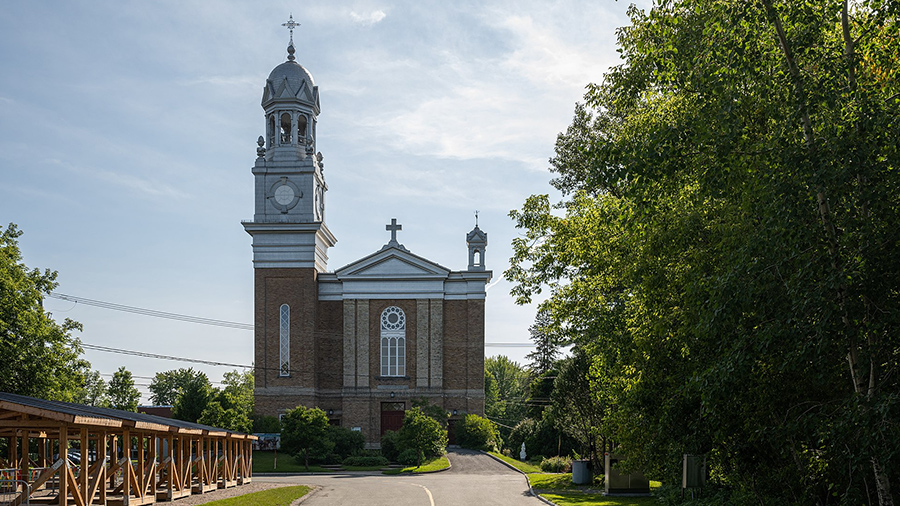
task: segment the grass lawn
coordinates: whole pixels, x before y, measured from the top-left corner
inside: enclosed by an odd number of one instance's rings
[[[292,456],[282,453],[277,454],[277,468],[275,465],[275,452],[271,451],[254,451],[252,473],[269,473],[273,472],[296,473],[302,473],[307,471],[303,464],[297,464]],[[333,470],[329,470],[321,467],[310,465],[308,472],[335,472]]]
[[[411,473],[421,473],[432,472],[448,468],[450,467],[450,462],[446,456],[442,456],[425,462],[420,467],[412,466],[401,469],[394,469],[386,471],[383,471],[383,474],[394,475],[392,474]]]
[[[210,502],[205,504],[212,506],[252,506],[262,504],[269,506],[288,506],[295,500],[306,495],[309,491],[309,487],[303,486],[290,486],[288,487],[280,487],[236,497]]]
[[[562,494],[546,493],[540,495],[560,506],[647,506],[657,504],[656,498],[652,497],[633,498],[623,497],[606,497],[599,494],[587,494],[575,492]]]
[[[504,461],[515,467],[521,471],[525,473],[542,473],[540,467],[508,457],[496,452],[488,452],[492,455]]]
[[[605,497],[599,490],[603,488],[598,482],[588,486],[575,485],[572,481],[572,473],[543,473],[539,467],[534,465],[511,458],[495,452],[489,452],[494,456],[510,464],[525,473],[530,484],[539,495],[561,506],[647,506],[656,504],[656,499],[652,497],[633,498],[629,497]],[[650,481],[651,490],[659,487],[662,483],[655,481]]]

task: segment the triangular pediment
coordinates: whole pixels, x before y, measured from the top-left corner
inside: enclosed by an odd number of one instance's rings
[[[335,273],[339,279],[348,280],[353,278],[376,279],[405,279],[447,277],[451,271],[440,265],[406,251],[395,248],[387,248],[366,257],[339,269]]]

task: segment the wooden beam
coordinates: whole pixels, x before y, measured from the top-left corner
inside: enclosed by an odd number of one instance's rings
[[[100,433],[98,441],[98,455],[103,455],[103,463],[101,475],[99,476],[101,484],[99,494],[100,492],[100,503],[104,505],[107,504],[107,483],[108,485],[107,474],[108,466],[106,465],[109,459],[107,456],[108,452],[108,433],[104,431]],[[110,456],[113,462],[117,459],[117,455],[111,452]]]
[[[69,466],[66,466],[66,473],[68,484],[71,489],[71,492],[75,501],[76,506],[85,506],[84,499],[79,489],[78,482],[71,469]]]
[[[67,432],[68,428],[65,424],[60,425],[59,440],[59,457],[63,463],[63,467],[61,468],[59,482],[59,502],[60,506],[67,506],[68,486],[68,482],[66,475],[68,468],[67,450],[68,448]]]
[[[127,506],[130,504],[131,486],[131,477],[133,473],[131,461],[131,439],[129,430],[125,429],[123,432],[123,438],[122,442],[124,454],[123,473],[124,477],[123,482],[123,506]]]
[[[29,495],[39,488],[51,478],[64,464],[64,460],[61,458],[56,461],[53,465],[43,471],[30,486],[28,496],[24,493],[11,502],[9,506],[17,506],[29,498]]]

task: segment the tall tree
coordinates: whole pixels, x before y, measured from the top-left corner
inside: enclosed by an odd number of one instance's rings
[[[527,371],[519,364],[502,355],[485,358],[485,375],[489,380],[491,390],[496,386],[496,401],[489,405],[485,405],[485,414],[507,425],[513,426],[524,418],[525,408],[525,401],[529,381]]]
[[[197,371],[186,383],[181,394],[177,399],[173,407],[173,418],[191,422],[197,422],[210,402],[213,398],[213,388],[205,373]]]
[[[82,392],[78,397],[75,402],[98,407],[109,407],[110,402],[108,396],[107,385],[98,371],[89,370],[85,373]]]
[[[180,368],[180,369],[161,372],[156,373],[149,387],[151,393],[150,398],[151,402],[156,405],[173,406],[184,391],[187,386],[199,372],[195,371],[191,368]]]
[[[560,357],[560,345],[555,333],[552,328],[553,321],[548,309],[542,308],[537,311],[534,324],[529,327],[530,338],[535,343],[535,350],[526,355],[526,358],[530,360],[528,366],[532,373],[537,376],[541,375],[552,369],[555,363]]]
[[[328,419],[327,414],[319,408],[308,408],[304,406],[299,406],[285,413],[282,419],[281,448],[288,454],[303,458],[306,470],[309,470],[309,458],[311,454],[326,453],[335,445],[327,437]]]
[[[135,386],[132,373],[125,368],[125,366],[121,366],[114,374],[108,385],[107,391],[110,407],[121,410],[136,412],[140,398],[140,393]]]
[[[22,262],[22,255],[18,245],[18,239],[23,233],[11,222],[5,229],[0,226],[0,355],[3,359],[0,363],[0,390],[7,392],[53,400],[75,401],[80,394],[85,371],[89,370],[89,364],[81,358],[83,352],[79,340],[71,335],[73,331],[83,329],[79,323],[66,318],[62,324],[56,322],[42,307],[43,297],[57,287],[57,271],[30,269]]]
[[[557,140],[554,185],[567,196],[555,212],[547,196],[533,196],[513,216],[526,235],[514,242],[514,257],[507,277],[517,284],[513,292],[524,302],[549,287],[554,320],[590,354],[614,403],[608,418],[630,459],[670,480],[677,478],[681,453],[707,453],[718,476],[764,502],[829,501],[836,493],[843,502],[893,504],[890,487],[900,449],[900,281],[897,251],[900,241],[900,185],[899,4],[887,1],[825,2],[671,0],[657,2],[650,13],[631,8],[632,25],[618,31],[623,63],[590,88],[571,125]]]
[[[220,390],[213,390],[212,399],[200,415],[199,422],[204,424],[236,431],[248,433],[252,431],[252,417],[254,402],[253,392],[254,388],[254,378],[252,372],[229,371],[223,375],[223,382],[224,387]]]

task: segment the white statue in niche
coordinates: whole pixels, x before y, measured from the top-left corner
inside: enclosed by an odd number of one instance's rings
[[[526,459],[526,454],[525,443],[523,442],[521,446],[520,453],[520,460],[525,461]]]

